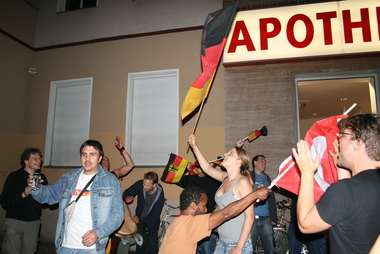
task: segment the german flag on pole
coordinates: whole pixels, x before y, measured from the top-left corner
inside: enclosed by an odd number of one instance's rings
[[[172,153],[171,152],[169,160],[161,178],[162,181],[168,183],[175,183],[179,182],[187,168],[188,163],[189,161],[188,160],[176,155]]]
[[[236,3],[228,7],[209,14],[206,19],[202,33],[201,52],[202,72],[195,81],[189,90],[182,105],[182,120],[197,108],[201,103],[203,99],[207,98],[209,89],[212,82],[220,60],[227,38],[231,25],[236,13],[238,4]]]

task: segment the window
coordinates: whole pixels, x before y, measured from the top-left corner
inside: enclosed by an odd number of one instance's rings
[[[165,166],[168,160],[170,153],[177,153],[178,146],[179,108],[179,92],[178,69],[173,70],[169,70],[135,73],[129,74],[129,78],[127,102],[126,147],[135,162],[136,166]]]
[[[77,10],[92,7],[96,7],[98,4],[98,0],[58,0],[57,7],[57,12],[64,12],[66,11]]]
[[[84,78],[82,79],[55,81],[51,82],[49,104],[45,151],[44,162],[45,166],[60,167],[71,167],[81,165],[79,153],[79,149],[82,143],[89,138],[90,116],[91,106],[92,88],[93,78]]]

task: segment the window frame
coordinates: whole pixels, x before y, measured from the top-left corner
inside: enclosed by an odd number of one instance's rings
[[[79,148],[82,143],[89,138],[90,128],[92,96],[93,82],[93,77],[85,78],[55,81],[52,81],[50,85],[50,92],[48,110],[48,114],[46,132],[46,139],[45,148],[44,163],[45,167],[62,168],[70,167],[68,168],[76,167],[80,166]],[[55,157],[52,150],[58,144],[54,144],[54,126],[56,122],[57,98],[59,93],[59,89],[72,88],[76,86],[87,86],[89,87],[84,87],[87,96],[87,101],[83,99],[79,100],[81,104],[75,105],[77,108],[81,107],[82,112],[79,116],[84,123],[86,129],[81,129],[78,131],[86,134],[80,136],[77,143],[69,146],[68,153],[75,159],[69,161],[65,164],[54,164],[53,158],[61,158],[59,156]],[[76,120],[73,120],[75,127],[78,128]],[[81,113],[77,111],[74,113],[78,114]],[[85,118],[83,121],[83,116]]]
[[[126,118],[126,137],[125,145],[127,150],[133,159],[137,167],[164,167],[167,163],[170,153],[178,153],[179,121],[179,69],[169,69],[167,70],[152,71],[131,73],[128,74],[128,82]],[[173,84],[171,84],[171,88],[165,88],[168,92],[172,93],[170,98],[165,97],[162,102],[154,104],[156,112],[165,112],[169,120],[164,120],[165,114],[158,117],[162,123],[171,123],[166,125],[164,124],[160,126],[169,126],[173,129],[172,138],[172,143],[169,144],[164,142],[171,142],[162,138],[160,141],[161,135],[156,135],[151,140],[147,137],[140,135],[135,135],[136,122],[133,117],[135,112],[134,105],[138,103],[135,101],[140,99],[136,97],[136,92],[135,90],[138,82],[144,79],[151,79],[158,78],[158,82],[165,77],[171,77],[173,80]],[[169,110],[164,110],[158,108],[168,102],[171,104]],[[137,152],[136,149],[141,151],[143,149],[149,159],[142,158],[141,152]],[[162,85],[158,87],[158,92],[162,93],[164,88]],[[149,120],[149,125],[143,125],[149,127],[142,127],[144,128],[148,128],[152,125]],[[167,129],[156,127],[162,131]],[[156,155],[161,158],[153,159]],[[151,96],[155,99],[160,96]],[[158,120],[154,124],[160,124]],[[149,135],[152,135],[152,132],[148,131]],[[168,111],[173,112],[172,114],[168,114]],[[155,148],[158,152],[153,152]],[[152,121],[155,119],[148,118]],[[139,138],[139,142],[135,140]],[[142,98],[143,100],[147,98]]]

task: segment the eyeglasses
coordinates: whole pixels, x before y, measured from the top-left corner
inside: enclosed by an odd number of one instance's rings
[[[353,136],[355,134],[351,133],[348,133],[340,132],[336,134],[339,139],[343,137],[345,135]]]

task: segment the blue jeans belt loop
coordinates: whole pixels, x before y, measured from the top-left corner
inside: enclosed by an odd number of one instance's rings
[[[255,219],[265,218],[269,218],[269,216],[261,216],[255,215]]]

